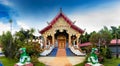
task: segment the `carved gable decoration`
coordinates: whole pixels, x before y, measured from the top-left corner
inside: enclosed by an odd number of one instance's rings
[[[65,28],[65,30],[69,30],[69,32],[73,31],[74,33],[74,31],[78,33],[83,33],[84,31],[78,27],[74,25],[72,21],[65,16],[61,11],[50,23],[49,25],[39,32],[42,34],[45,33],[49,33],[49,35],[51,31],[55,31],[58,30],[63,31]]]
[[[57,22],[53,25],[54,28],[67,27],[71,26],[61,17],[60,17]]]

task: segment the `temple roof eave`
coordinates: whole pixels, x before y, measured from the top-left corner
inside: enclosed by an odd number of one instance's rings
[[[81,29],[75,25],[73,23],[70,19],[66,18],[68,17],[66,16],[61,12],[50,22],[50,24],[40,31],[38,32],[42,34],[43,34],[43,33],[53,27],[51,26],[54,24],[55,24],[59,17],[63,17],[65,20],[70,26],[72,28],[82,34],[84,33],[84,30]]]

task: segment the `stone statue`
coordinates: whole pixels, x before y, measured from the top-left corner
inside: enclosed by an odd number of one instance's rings
[[[90,56],[88,58],[88,63],[85,64],[85,66],[103,66],[105,65],[100,64],[98,60],[98,55],[97,57],[98,53],[98,49],[96,48],[92,48],[92,50]]]
[[[20,55],[20,59],[18,63],[17,62],[17,66],[22,66],[28,64],[30,64],[30,56],[28,56],[28,54],[26,52],[26,48],[21,48],[19,49]]]

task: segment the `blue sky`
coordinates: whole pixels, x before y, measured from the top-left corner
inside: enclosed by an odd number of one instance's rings
[[[13,20],[13,25],[12,30],[13,28],[13,33],[21,28],[27,29],[34,28],[36,29],[35,35],[39,35],[38,30],[40,30],[47,26],[47,21],[50,22],[59,12],[59,11],[61,7],[63,11],[72,21],[76,21],[76,25],[81,28],[87,30],[85,31],[89,33],[95,30],[96,31],[100,30],[103,26],[109,26],[107,27],[114,26],[119,26],[120,24],[120,7],[120,1],[118,0],[0,0],[0,34],[4,31],[10,30],[10,25],[8,21],[11,19]]]

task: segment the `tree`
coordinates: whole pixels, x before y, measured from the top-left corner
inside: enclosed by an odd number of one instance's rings
[[[6,57],[14,59],[13,58],[15,59],[19,57],[18,54],[18,52],[19,48],[24,47],[28,50],[27,51],[32,58],[32,59],[36,60],[34,59],[37,58],[40,52],[42,51],[40,47],[38,42],[35,43],[31,42],[26,42],[27,40],[33,37],[33,35],[34,29],[29,30],[25,31],[26,30],[22,29],[21,30],[15,33],[16,34],[12,36],[10,31],[9,31],[5,33],[4,32],[2,36],[0,36],[0,43],[1,43],[3,47],[3,51]],[[11,45],[10,47],[10,43],[11,41]],[[9,40],[13,39],[12,40],[12,41]]]
[[[3,49],[3,51],[6,57],[13,58],[15,54],[14,51],[15,51],[15,44],[13,43],[13,41],[10,40],[13,40],[12,35],[11,35],[11,32],[7,31],[7,32],[2,34],[1,38],[0,39]],[[10,44],[11,43],[11,44]],[[11,46],[10,46],[11,45]]]
[[[27,30],[21,29],[20,31],[16,32],[15,37],[15,41],[16,39],[15,43],[17,44],[18,49],[22,47],[25,47],[27,50],[27,52],[30,56],[32,60],[32,62],[33,64],[39,61],[38,60],[37,58],[39,57],[39,53],[42,52],[42,48],[41,50],[40,46],[38,42],[28,42],[28,39],[31,39],[32,40],[34,36],[33,33],[34,33],[34,29],[33,28],[29,30]],[[19,56],[16,56],[17,59]]]
[[[32,28],[30,30],[26,30],[26,32],[23,28],[18,32],[16,32],[15,36],[18,37],[21,41],[25,41],[28,42],[28,39],[32,39],[34,37],[33,33],[36,31]]]
[[[107,47],[109,45],[112,38],[112,36],[110,32],[110,30],[108,30],[108,29],[105,25],[104,28],[98,32],[101,34],[101,40],[102,44],[106,45]]]
[[[79,39],[81,42],[82,43],[89,42],[90,35],[86,32],[85,35],[82,34]]]
[[[111,26],[111,34],[113,39],[117,39],[116,38],[120,39],[120,25],[118,28],[114,26]]]
[[[93,45],[94,46],[96,47],[98,43],[100,38],[101,38],[101,35],[98,33],[92,33],[92,34],[89,39],[89,40]]]
[[[97,33],[92,33],[91,37],[90,38],[90,42],[94,45],[92,46],[98,47],[99,47],[99,48],[101,55],[106,56],[108,59],[108,57],[111,58],[111,54],[110,56],[111,53],[108,47],[112,38],[110,31],[109,29],[108,31],[108,28],[106,26]]]

